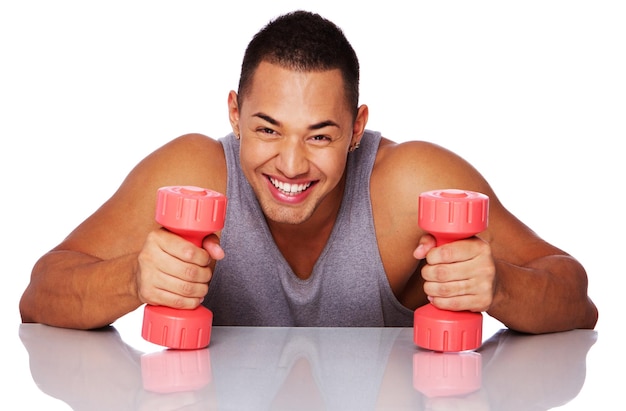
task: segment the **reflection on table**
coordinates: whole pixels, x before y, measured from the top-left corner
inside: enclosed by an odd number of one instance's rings
[[[145,354],[125,343],[116,329],[111,327],[96,331],[77,331],[24,323],[18,333],[28,352],[32,377],[42,391],[65,402],[75,410],[101,410],[218,409],[241,410],[321,409],[342,410],[393,409],[429,410],[444,409],[481,410],[546,410],[566,403],[577,395],[585,381],[587,352],[596,340],[596,332],[583,330],[535,336],[501,330],[490,338],[474,353],[433,353],[416,348],[411,328],[280,328],[214,327],[209,349],[190,351],[159,350]],[[456,379],[444,379],[443,384],[438,378],[424,379],[426,365],[429,375],[449,377],[450,372],[469,378],[473,386],[450,386]]]

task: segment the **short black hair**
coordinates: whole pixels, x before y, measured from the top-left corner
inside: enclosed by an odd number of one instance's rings
[[[346,99],[355,117],[359,98],[359,75],[360,70],[357,55],[341,29],[332,22],[315,13],[299,10],[282,15],[271,21],[252,38],[245,52],[241,68],[238,92],[238,103],[241,107],[243,97],[250,89],[253,76],[260,63],[264,61],[289,69],[299,71],[323,71],[335,69],[339,69],[342,74]]]

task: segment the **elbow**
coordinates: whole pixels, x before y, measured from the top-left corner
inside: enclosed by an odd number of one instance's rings
[[[35,318],[34,313],[32,309],[32,304],[29,296],[29,292],[28,287],[22,295],[19,302],[19,311],[22,323],[36,323],[37,321]]]
[[[594,329],[597,324],[599,315],[597,307],[589,296],[588,291],[588,287],[589,279],[586,271],[582,265],[575,260],[574,260],[579,268],[578,272],[579,292],[574,295],[578,295],[577,302],[577,307],[579,307],[578,314],[573,328],[580,329]]]
[[[39,323],[41,320],[38,315],[37,303],[42,300],[38,297],[39,291],[38,283],[39,273],[45,265],[42,263],[43,257],[37,261],[32,270],[29,283],[21,295],[19,302],[19,311],[22,323]]]
[[[584,316],[584,320],[579,328],[584,329],[594,329],[597,323],[599,316],[599,312],[596,306],[591,299],[587,296],[586,312]]]

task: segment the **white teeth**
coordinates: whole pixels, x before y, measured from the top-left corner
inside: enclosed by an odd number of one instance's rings
[[[270,179],[273,185],[285,194],[296,195],[304,191],[310,187],[312,183],[302,184],[293,184],[287,183],[271,178]]]

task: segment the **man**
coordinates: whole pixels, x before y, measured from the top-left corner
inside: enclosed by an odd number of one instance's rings
[[[23,321],[86,329],[107,325],[145,303],[188,309],[204,304],[214,312],[214,324],[309,326],[411,326],[413,310],[429,302],[442,309],[484,311],[513,329],[532,334],[595,327],[598,311],[587,295],[587,275],[576,259],[547,243],[506,210],[477,170],[456,155],[433,144],[415,141],[397,144],[367,129],[368,106],[358,104],[359,63],[352,48],[336,25],[315,14],[297,11],[274,20],[256,35],[245,52],[238,92],[229,93],[228,108],[233,133],[217,141],[201,135],[185,135],[156,150],[133,169],[115,194],[65,239],[37,262],[19,306]],[[225,193],[229,200],[223,232],[206,237],[200,248],[158,226],[154,219],[156,189],[171,185],[195,185]],[[436,247],[434,238],[417,227],[417,198],[421,192],[442,188],[459,188],[482,192],[490,197],[489,229],[472,238]]]

